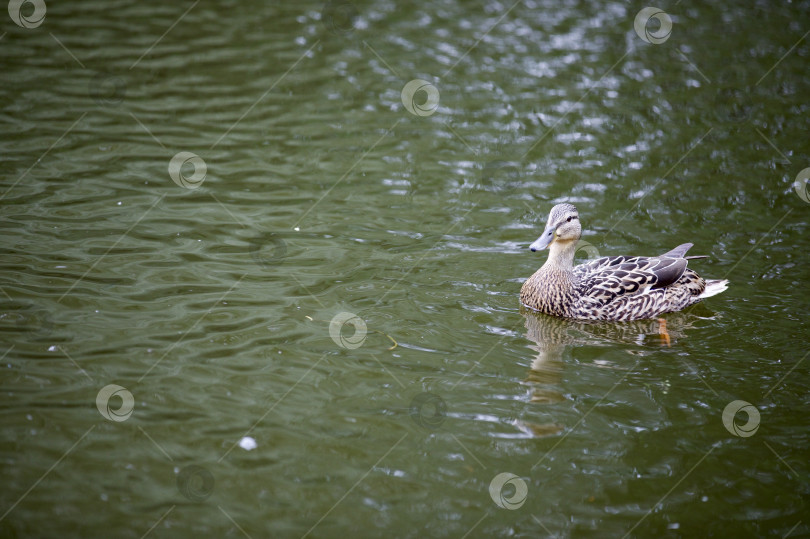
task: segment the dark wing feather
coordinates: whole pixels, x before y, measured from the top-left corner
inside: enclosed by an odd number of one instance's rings
[[[683,258],[686,253],[693,245],[692,243],[686,243],[678,246],[670,251],[659,256],[660,259],[665,257],[672,258]]]
[[[656,281],[652,288],[654,289],[666,287],[678,280],[684,272],[687,266],[687,261],[683,258],[656,258],[650,260],[655,263],[648,269],[656,276]]]
[[[591,309],[598,309],[609,304],[617,298],[644,294],[652,290],[664,288],[676,282],[684,274],[687,264],[686,259],[663,255],[659,257],[605,257],[574,267],[574,274],[578,281],[577,290],[584,308]],[[667,253],[685,253],[692,244],[685,244]]]

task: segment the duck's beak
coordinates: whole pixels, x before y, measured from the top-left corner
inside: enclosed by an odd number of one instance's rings
[[[554,241],[555,235],[554,235],[556,227],[549,227],[544,230],[542,235],[534,242],[530,246],[530,250],[534,252],[545,249]]]

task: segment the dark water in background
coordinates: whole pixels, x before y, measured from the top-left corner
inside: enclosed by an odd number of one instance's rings
[[[18,25],[3,13],[0,35],[2,127],[0,334],[2,341],[2,477],[0,537],[235,537],[434,536],[438,537],[803,536],[810,534],[808,444],[810,369],[806,344],[810,206],[792,187],[800,171],[810,166],[809,2],[710,5],[666,2],[641,35],[633,27],[642,4],[528,1],[518,2],[332,3],[48,2],[44,21],[29,2]],[[545,260],[525,249],[536,237],[552,204],[565,200],[578,205],[588,241],[599,254],[657,254],[687,240],[710,259],[693,264],[704,276],[731,279],[729,291],[686,313],[666,316],[672,347],[662,346],[657,322],[617,325],[576,324],[521,313],[516,299],[521,282]],[[413,114],[402,103],[403,88],[417,82]]]

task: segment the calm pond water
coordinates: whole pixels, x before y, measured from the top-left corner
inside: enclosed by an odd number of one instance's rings
[[[517,2],[245,2],[12,2],[0,28],[2,129],[0,332],[2,343],[2,477],[0,537],[660,537],[807,537],[810,533],[808,302],[810,208],[802,171],[810,166],[810,34],[810,3],[706,5],[671,1],[642,12],[643,4],[533,0]],[[731,279],[730,290],[684,313],[666,315],[670,347],[659,334],[659,323],[583,324],[540,317],[519,309],[519,286],[546,258],[529,250],[554,202],[577,203],[586,232],[581,255],[658,254],[686,241],[710,258],[690,263],[706,277]]]

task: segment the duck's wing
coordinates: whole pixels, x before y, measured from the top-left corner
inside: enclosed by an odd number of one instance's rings
[[[665,288],[678,280],[683,274],[687,266],[687,261],[682,257],[692,244],[685,244],[659,257],[630,257],[622,256],[601,258],[574,268],[574,274],[577,279],[577,291],[585,306],[591,309],[597,309],[620,297],[645,294],[653,290]],[[679,254],[681,257],[670,257],[670,253]]]

